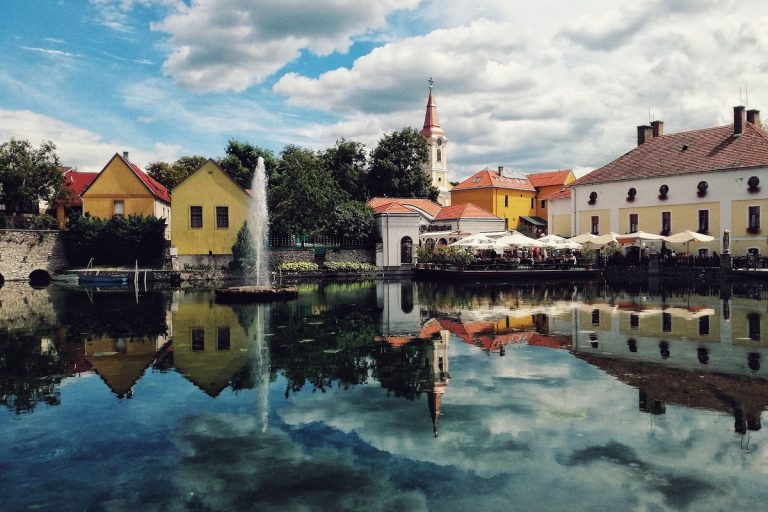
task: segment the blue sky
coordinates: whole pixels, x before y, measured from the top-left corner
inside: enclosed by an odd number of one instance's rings
[[[650,115],[664,121],[667,133],[728,123],[734,105],[745,102],[749,90],[749,107],[761,108],[768,67],[768,8],[758,0],[652,0],[633,5],[605,0],[516,2],[500,0],[371,0],[185,0],[5,0],[0,15],[0,139],[54,140],[64,164],[98,171],[115,152],[127,150],[139,165],[189,154],[219,157],[230,137],[245,140],[278,151],[288,143],[322,150],[341,137],[359,140],[371,148],[384,133],[407,126],[422,126],[429,76],[434,77],[438,113],[449,140],[447,155],[451,179],[458,179],[486,166],[533,171],[574,167],[579,173],[604,164],[633,147],[636,125],[646,123]]]

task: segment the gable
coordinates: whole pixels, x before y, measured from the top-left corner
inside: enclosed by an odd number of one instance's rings
[[[186,205],[191,204],[200,204],[203,195],[207,196],[205,202],[212,202],[221,205],[238,203],[247,208],[251,197],[226,173],[212,160],[208,160],[205,164],[182,181],[173,190],[174,204]]]

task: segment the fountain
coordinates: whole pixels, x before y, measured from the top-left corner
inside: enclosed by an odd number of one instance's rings
[[[217,302],[224,303],[267,301],[275,299],[291,299],[297,297],[298,293],[297,288],[273,288],[270,279],[268,245],[268,236],[269,216],[267,204],[267,177],[263,158],[259,156],[251,185],[251,197],[248,220],[248,227],[251,236],[255,258],[255,264],[252,273],[255,282],[255,286],[229,287],[215,290]]]

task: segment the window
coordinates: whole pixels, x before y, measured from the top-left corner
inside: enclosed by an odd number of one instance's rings
[[[228,207],[224,206],[216,206],[216,228],[228,228],[229,226]]]
[[[704,336],[709,335],[710,329],[709,316],[703,316],[699,318],[699,335]]]
[[[599,216],[591,216],[591,234],[595,235],[599,235]]]
[[[401,264],[409,264],[413,263],[413,243],[411,238],[407,236],[402,238],[400,243],[401,249]],[[446,245],[447,243],[441,243],[441,245]]]
[[[600,311],[597,309],[593,309],[591,315],[591,319],[593,327],[594,326],[599,326],[600,324]]]
[[[709,252],[708,249],[704,248],[700,249],[699,248],[698,255],[701,257],[707,257],[709,256]]]
[[[442,154],[441,149],[437,149],[437,156],[436,158],[437,162],[441,162],[442,160]]]
[[[479,182],[481,179],[481,177],[476,177],[473,181],[472,183],[479,183]]]
[[[218,326],[217,329],[217,351],[228,351],[230,348],[230,326]]]
[[[707,234],[709,230],[709,210],[698,210],[698,232],[703,234]]]
[[[546,207],[546,202],[545,200],[541,200],[541,209],[545,209]]]
[[[670,313],[662,313],[662,331],[665,332],[671,332],[672,330],[672,317]]]
[[[671,233],[671,212],[662,212],[661,230],[664,235],[667,235]]]
[[[506,194],[504,197],[504,206],[507,207],[509,206],[509,202],[508,200],[509,198]]]
[[[190,206],[190,228],[203,228],[203,210],[202,206]]]
[[[123,216],[125,215],[125,211],[124,202],[123,200],[115,200],[114,203],[113,215],[118,216]]]
[[[760,228],[760,206],[750,206],[748,209],[748,230],[757,232]]]
[[[756,341],[760,341],[761,337],[761,315],[758,313],[747,313],[748,329],[748,335],[750,340]]]
[[[533,209],[535,208],[535,198],[532,197],[531,199],[531,203],[530,208]]]
[[[639,315],[637,314],[631,314],[630,317],[630,328],[633,329],[638,329],[639,327]]]
[[[630,233],[634,233],[638,231],[638,214],[630,214],[629,217],[629,231]]]
[[[192,328],[191,333],[191,351],[204,351],[204,330],[201,326],[196,328]]]

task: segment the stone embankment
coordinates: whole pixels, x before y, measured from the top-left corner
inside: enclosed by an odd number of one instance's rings
[[[67,264],[65,256],[63,239],[60,231],[0,230],[0,281],[27,281],[34,270],[42,270],[50,274],[57,270],[66,268]]]

